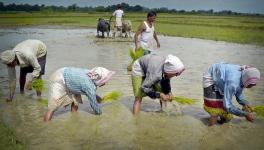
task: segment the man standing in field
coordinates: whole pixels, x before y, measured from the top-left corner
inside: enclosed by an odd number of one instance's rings
[[[23,41],[15,46],[13,50],[7,50],[1,53],[1,59],[2,63],[6,64],[8,69],[9,81],[9,96],[6,101],[12,101],[15,92],[16,86],[16,72],[15,68],[18,64],[20,67],[20,80],[19,78],[20,86],[20,93],[24,95],[24,88],[26,80],[26,77],[27,73],[32,73],[32,77],[30,81],[28,83],[27,89],[31,90],[32,88],[32,82],[37,79],[41,79],[41,76],[44,75],[45,71],[46,57],[47,53],[46,46],[42,41],[33,39],[31,39]],[[37,95],[41,97],[41,91],[36,90],[37,94]]]
[[[117,11],[116,9],[112,15],[113,16],[117,17],[116,18],[115,27],[115,29],[113,33],[113,37],[115,37],[116,32],[119,31],[120,31],[120,36],[122,33],[122,18],[124,15],[124,10],[123,12],[122,7],[119,3],[119,5],[117,5]]]
[[[157,13],[153,11],[150,11],[147,15],[147,21],[144,21],[139,27],[136,33],[135,34],[134,38],[135,44],[135,50],[139,50],[137,49],[140,48],[140,47],[144,49],[144,53],[145,55],[151,53],[153,51],[151,47],[153,47],[152,46],[151,42],[153,38],[154,38],[157,44],[157,47],[160,48],[160,44],[156,33],[154,29],[154,23],[156,19]],[[139,39],[138,38],[139,35],[141,35]]]

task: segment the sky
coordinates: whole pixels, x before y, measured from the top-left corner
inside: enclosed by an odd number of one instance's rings
[[[73,4],[77,4],[79,7],[92,6],[92,7],[99,6],[107,6],[121,3],[123,2],[133,6],[136,5],[140,5],[149,8],[157,8],[166,7],[170,9],[183,10],[188,10],[186,11],[195,10],[206,10],[213,9],[214,11],[229,10],[237,12],[248,13],[257,13],[264,14],[264,0],[0,0],[2,2],[5,4],[15,3],[18,4],[40,4],[49,5],[64,6],[68,6]]]

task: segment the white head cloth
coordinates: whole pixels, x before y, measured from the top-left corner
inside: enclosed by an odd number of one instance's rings
[[[184,70],[184,66],[181,60],[177,57],[169,54],[166,58],[165,61],[164,67],[164,71],[167,73],[179,73],[183,71]]]

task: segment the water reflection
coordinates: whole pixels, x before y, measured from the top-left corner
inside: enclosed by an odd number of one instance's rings
[[[99,95],[113,90],[113,89],[122,91],[123,95],[122,100],[113,103],[103,104],[103,116],[94,116],[87,100],[80,107],[78,113],[71,113],[69,108],[61,108],[56,112],[52,121],[45,125],[42,120],[43,115],[47,107],[38,102],[34,92],[29,91],[23,96],[17,94],[15,100],[11,103],[4,102],[4,96],[7,92],[7,72],[4,65],[0,63],[0,73],[1,93],[0,109],[1,119],[9,126],[14,129],[20,140],[28,144],[30,149],[227,149],[263,149],[264,123],[258,116],[254,123],[246,122],[244,118],[234,118],[231,123],[220,126],[209,128],[204,124],[208,115],[202,110],[202,89],[201,84],[203,72],[213,63],[221,61],[242,64],[248,64],[259,68],[262,74],[264,73],[264,49],[256,46],[233,44],[203,40],[172,37],[160,37],[161,48],[156,51],[158,53],[171,53],[180,57],[184,63],[187,69],[181,76],[172,80],[173,93],[177,95],[190,97],[198,100],[196,104],[191,106],[178,106],[181,110],[183,114],[179,115],[168,115],[158,112],[159,108],[159,102],[148,99],[144,99],[141,114],[138,118],[133,117],[131,112],[133,103],[133,93],[130,79],[130,75],[126,70],[126,65],[130,62],[128,53],[128,49],[134,45],[130,42],[101,42],[94,39],[95,31],[90,29],[33,28],[0,29],[0,50],[10,49],[19,42],[29,38],[36,38],[41,40],[48,45],[48,52],[46,72],[43,80],[48,80],[49,75],[57,69],[66,66],[70,66],[91,68],[95,66],[103,66],[117,72],[113,79],[105,86],[98,89]],[[262,79],[260,83],[256,88],[244,91],[246,96],[252,104],[264,104],[263,98],[264,90],[264,83]],[[45,98],[48,93],[44,93]]]

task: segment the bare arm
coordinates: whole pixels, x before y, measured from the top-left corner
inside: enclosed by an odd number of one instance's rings
[[[135,46],[135,51],[139,48],[138,45],[138,37],[146,28],[143,22],[139,27],[136,33],[135,34],[134,38]]]
[[[160,44],[158,39],[157,36],[156,32],[154,30],[153,36],[157,44],[157,47],[160,48]]]

